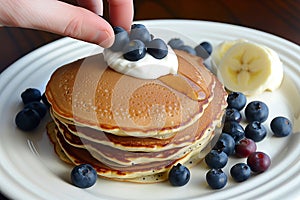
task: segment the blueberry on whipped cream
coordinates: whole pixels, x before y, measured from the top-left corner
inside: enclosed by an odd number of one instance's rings
[[[162,39],[156,38],[154,40],[148,29],[144,25],[140,24],[133,24],[129,35],[126,30],[121,27],[114,27],[115,41],[110,50],[115,51],[119,51],[123,52],[124,58],[131,61],[136,61],[141,59],[148,53],[157,59],[161,59],[168,55],[168,50],[167,45]]]
[[[115,39],[114,44],[109,48],[104,50],[103,54],[104,58],[107,63],[109,67],[120,73],[143,79],[156,79],[162,76],[169,74],[177,74],[178,66],[178,62],[177,57],[175,53],[170,46],[166,44],[163,40],[159,38],[155,38],[148,30],[144,25],[140,24],[133,24],[130,33],[120,27],[114,27]]]

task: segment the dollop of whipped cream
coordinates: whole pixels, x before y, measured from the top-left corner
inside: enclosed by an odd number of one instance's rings
[[[130,61],[125,59],[122,52],[115,52],[108,49],[104,49],[103,53],[104,59],[107,63],[109,67],[120,73],[132,76],[137,78],[144,79],[156,79],[162,76],[169,74],[177,74],[178,68],[178,61],[177,57],[175,53],[169,45],[168,47],[168,52],[167,56],[161,59],[155,58],[148,53],[146,53],[145,57],[137,61]]]

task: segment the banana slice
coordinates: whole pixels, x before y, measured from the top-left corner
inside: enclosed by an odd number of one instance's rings
[[[217,73],[220,80],[222,80],[225,86],[228,90],[241,92],[247,95],[257,95],[267,90],[273,91],[279,87],[282,81],[283,77],[283,69],[282,64],[276,52],[266,46],[260,45],[246,41],[239,41],[227,48],[227,49],[220,50],[219,69]]]
[[[219,44],[214,50],[212,54],[212,57],[216,65],[219,65],[221,60],[225,54],[228,50],[230,48],[234,45],[241,42],[246,42],[246,40],[242,39],[236,39],[238,40],[225,41]]]

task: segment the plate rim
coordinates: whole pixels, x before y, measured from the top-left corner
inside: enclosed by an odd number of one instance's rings
[[[73,39],[66,37],[59,39],[38,48],[22,57],[12,64],[7,68],[0,74],[0,85],[7,82],[9,79],[10,75],[14,73],[18,68],[21,64],[22,66],[24,62],[29,62],[30,60],[29,58],[33,55],[45,53],[50,49],[55,50],[57,47],[69,42],[72,43],[74,42],[84,46],[87,45],[91,45],[84,42]],[[210,26],[214,25],[223,26],[233,27],[236,29],[241,29],[246,30],[252,32],[259,32],[260,34],[267,35],[270,37],[274,38],[274,40],[278,40],[282,43],[287,44],[291,46],[297,50],[300,50],[300,47],[296,44],[278,36],[269,33],[254,29],[242,26],[225,23],[196,20],[191,20],[179,19],[181,20],[174,19],[170,19],[168,20],[146,20],[136,21],[133,23],[138,23],[153,24],[158,23],[162,24],[169,23],[183,23],[181,22],[195,24],[193,23],[205,24],[209,24]],[[11,197],[11,195],[16,195],[15,193],[6,191],[0,191],[2,192],[9,197]],[[2,181],[0,181],[0,189],[2,189],[3,185]],[[0,98],[1,98],[2,91],[0,89]],[[16,198],[21,196],[13,196],[16,197]],[[2,168],[0,168],[1,170],[2,172]]]

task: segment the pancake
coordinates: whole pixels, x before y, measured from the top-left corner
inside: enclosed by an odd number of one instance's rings
[[[117,135],[122,136],[126,135],[140,137],[153,137],[173,133],[184,129],[192,124],[200,118],[208,104],[212,100],[213,96],[212,90],[215,83],[211,73],[201,64],[201,59],[193,57],[188,53],[181,51],[176,51],[179,63],[179,71],[177,77],[187,82],[201,98],[197,101],[184,94],[184,92],[173,89],[171,83],[175,76],[173,75],[165,75],[162,81],[158,79],[152,80],[139,79],[121,74],[107,67],[102,55],[100,54],[76,61],[58,69],[54,72],[49,81],[46,88],[45,94],[55,114],[63,119],[71,121],[79,126],[81,125],[108,132]],[[172,85],[177,85],[176,82]]]
[[[187,146],[199,139],[202,135],[205,129],[207,129],[214,121],[218,121],[223,113],[225,99],[224,98],[224,92],[222,88],[222,85],[218,82],[214,91],[216,91],[215,97],[205,110],[201,118],[201,121],[198,121],[192,125],[181,131],[177,132],[173,137],[164,139],[148,138],[141,138],[129,136],[119,137],[112,134],[101,131],[96,130],[88,127],[81,127],[63,123],[58,120],[54,119],[59,129],[63,134],[67,141],[72,144],[79,146],[91,144],[92,145],[101,144],[109,146],[118,149],[128,151],[137,151],[152,152],[163,151],[169,149]]]
[[[178,163],[191,167],[201,161],[204,157],[203,150],[211,148],[209,144],[214,136],[220,134],[224,112],[227,105],[226,101],[227,95],[224,87],[210,71],[205,68],[200,58],[181,51],[175,51],[179,62],[178,75],[167,75],[154,80],[148,80],[140,79],[121,74],[107,67],[101,54],[96,55],[70,63],[59,68],[53,73],[46,87],[45,94],[51,106],[50,111],[53,121],[48,124],[47,133],[59,158],[64,162],[75,165],[89,163],[95,168],[99,176],[113,180],[130,182],[149,183],[160,182],[167,179],[169,170]]]
[[[192,167],[198,163],[203,159],[203,155],[201,156],[200,152],[204,149],[206,144],[210,141],[214,134],[213,133],[211,128],[209,132],[207,132],[207,136],[205,141],[203,141],[204,145],[190,152],[183,157],[179,159],[175,160],[168,160],[157,162],[148,163],[141,165],[134,165],[127,167],[109,167],[93,157],[90,152],[86,150],[81,148],[77,148],[73,146],[68,144],[62,137],[58,130],[54,128],[53,123],[48,125],[48,133],[55,147],[55,150],[58,156],[63,160],[68,163],[72,162],[76,165],[87,163],[91,164],[95,168],[97,172],[100,177],[107,178],[113,180],[123,181],[130,182],[151,183],[160,182],[167,180],[169,170],[171,169],[174,164],[180,163],[188,167]]]

